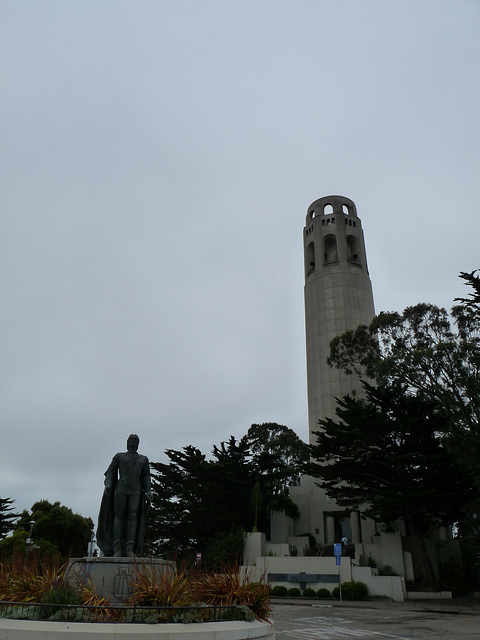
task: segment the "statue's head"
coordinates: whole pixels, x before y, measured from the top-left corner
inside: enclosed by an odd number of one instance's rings
[[[127,450],[136,453],[138,449],[139,442],[139,438],[137,434],[132,434],[128,437],[127,442]]]

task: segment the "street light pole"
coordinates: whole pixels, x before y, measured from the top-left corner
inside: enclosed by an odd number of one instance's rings
[[[25,560],[24,562],[26,565],[28,553],[31,548],[33,544],[32,534],[35,521],[31,520],[33,521],[30,521],[30,531],[29,536],[26,541],[26,545]]]

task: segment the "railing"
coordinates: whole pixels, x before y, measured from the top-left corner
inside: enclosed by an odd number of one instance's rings
[[[47,620],[51,621],[92,622],[151,623],[164,623],[213,622],[239,620],[252,620],[253,616],[247,607],[239,605],[228,605],[170,606],[161,607],[114,605],[103,606],[54,604],[46,603],[29,603],[0,601],[0,618],[4,618],[24,620]]]

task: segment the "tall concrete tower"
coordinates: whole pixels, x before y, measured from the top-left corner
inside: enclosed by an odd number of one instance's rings
[[[369,277],[364,239],[361,223],[353,201],[343,196],[328,196],[316,200],[308,208],[304,233],[306,346],[308,403],[310,443],[314,444],[313,432],[319,429],[318,420],[335,415],[336,400],[361,387],[355,375],[347,376],[342,371],[329,367],[326,362],[329,352],[330,340],[349,329],[354,329],[360,324],[369,324],[374,314],[374,305],[371,281]]]

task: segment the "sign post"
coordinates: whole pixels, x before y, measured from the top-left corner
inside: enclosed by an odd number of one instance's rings
[[[334,552],[336,560],[336,564],[339,568],[339,590],[340,602],[342,602],[342,597],[341,576],[341,557],[342,547],[341,543],[335,543],[334,546]]]

